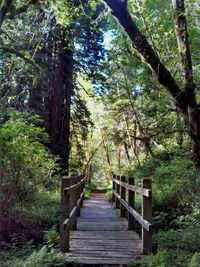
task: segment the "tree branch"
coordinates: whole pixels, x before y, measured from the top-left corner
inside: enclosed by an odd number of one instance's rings
[[[32,60],[30,55],[22,51],[17,50],[14,48],[3,45],[0,45],[0,49],[2,49],[5,53],[9,53],[14,54],[19,57],[23,59],[34,67],[37,71],[41,70],[39,65],[36,64],[34,60]]]
[[[94,150],[90,156],[87,162],[83,171],[83,173],[85,173],[88,167],[90,162],[98,150],[105,141],[107,138],[109,134],[107,135],[106,136],[106,137],[102,139],[102,140]]]
[[[166,88],[167,92],[171,95],[174,102],[177,107],[182,114],[187,118],[187,108],[188,104],[187,99],[185,92],[180,89],[176,82],[167,68],[163,64],[157,54],[152,47],[148,42],[145,36],[142,35],[137,26],[133,20],[127,8],[126,1],[118,0],[103,0],[111,10],[113,16],[117,19],[119,23],[123,28],[131,40],[133,46],[137,51],[142,59],[151,69],[155,75],[159,83]]]

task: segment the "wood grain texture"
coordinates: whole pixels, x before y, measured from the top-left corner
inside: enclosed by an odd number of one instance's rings
[[[96,198],[85,201],[82,209],[81,210],[81,215],[77,222],[77,231],[70,231],[70,252],[66,254],[71,257],[74,261],[87,266],[90,265],[121,265],[119,264],[127,265],[129,261],[136,258],[138,259],[142,257],[142,242],[140,237],[133,231],[128,231],[128,221],[124,218],[120,218],[120,210],[115,209],[114,205],[101,198]]]

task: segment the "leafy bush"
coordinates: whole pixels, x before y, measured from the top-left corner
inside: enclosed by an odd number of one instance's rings
[[[1,193],[0,198],[0,233],[1,239],[6,239],[9,235],[11,216],[13,209],[17,204],[25,202],[33,198],[36,191],[48,185],[49,181],[52,180],[52,172],[55,167],[54,161],[40,140],[44,141],[47,140],[47,135],[42,128],[36,126],[34,123],[39,123],[40,119],[36,116],[29,116],[25,113],[17,112],[10,114],[10,119],[5,123],[4,123],[0,129],[0,172],[1,180],[0,189]]]
[[[31,254],[35,248],[35,247],[33,244],[32,240],[28,241],[23,239],[23,236],[19,242],[19,238],[17,235],[13,235],[11,240],[10,244],[7,244],[7,246],[0,250],[0,266],[2,266],[2,262],[6,262],[9,260],[15,259],[18,258],[23,258]]]
[[[154,240],[158,242],[158,245],[166,248],[179,249],[185,250],[187,251],[194,252],[199,251],[200,245],[200,234],[199,227],[188,227],[184,229],[174,230],[172,229],[165,232],[166,231],[160,231],[156,234],[154,236]]]
[[[106,193],[106,198],[110,203],[112,200],[112,190],[108,190]]]
[[[90,185],[89,183],[89,188],[92,190],[97,189],[98,185],[98,184],[97,180],[93,180],[95,179],[91,180]]]
[[[154,201],[158,203],[161,202],[162,206],[166,206],[170,203],[172,207],[176,206],[180,203],[184,203],[186,196],[190,194],[190,190],[193,186],[194,189],[194,179],[196,175],[192,162],[189,160],[179,156],[174,156],[167,162],[161,162],[156,168],[152,176],[152,178],[154,185]]]
[[[136,168],[134,176],[138,177],[136,182],[140,184],[143,177],[148,177],[152,179],[153,189],[153,197],[154,209],[165,211],[169,212],[169,209],[173,210],[177,212],[176,207],[191,201],[194,197],[193,195],[197,188],[196,179],[197,176],[193,165],[192,161],[179,155],[162,153],[162,154],[157,156],[157,158],[152,158],[145,162],[143,165]]]
[[[59,228],[59,222],[60,200],[60,196],[59,191],[47,191],[41,190],[34,194],[34,198],[30,201],[28,201],[22,205],[20,203],[15,206],[12,213],[13,219],[11,225],[11,232],[10,230],[11,235],[15,232],[16,241],[20,247],[28,240],[33,240],[33,243],[36,245],[40,244],[44,242],[44,238],[45,232],[53,227]]]
[[[86,185],[85,192],[85,196],[84,194],[85,199],[90,199],[92,194],[92,192],[91,188],[90,188],[87,186]]]
[[[129,265],[129,266],[134,267],[138,266],[143,267],[169,267],[168,262],[169,264],[169,257],[167,251],[168,250],[160,250],[156,255],[152,255],[145,258],[146,259],[136,261],[132,261]]]
[[[189,267],[199,267],[200,265],[200,253],[198,253],[196,252],[192,257],[192,258],[188,266]]]

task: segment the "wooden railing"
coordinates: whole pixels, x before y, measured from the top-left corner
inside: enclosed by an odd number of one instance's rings
[[[77,219],[80,215],[80,210],[83,204],[84,192],[85,183],[86,179],[84,176],[77,176],[73,177],[62,177],[61,188],[61,205],[60,226],[60,250],[63,252],[68,252],[70,248],[69,243],[70,245],[70,230],[76,230],[77,228]]]
[[[128,181],[126,182],[126,176],[113,175],[113,191],[112,199],[116,204],[116,208],[120,208],[121,217],[126,217],[127,215],[128,221],[128,226],[129,230],[135,230],[135,219],[142,227],[142,236],[143,250],[143,254],[150,254],[152,251],[152,226],[151,222],[152,218],[152,195],[151,180],[146,178],[142,180],[142,187],[135,186],[135,178],[128,178]],[[142,215],[138,213],[135,209],[135,193],[139,193],[142,197]]]

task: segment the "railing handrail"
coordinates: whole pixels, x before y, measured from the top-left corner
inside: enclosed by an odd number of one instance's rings
[[[134,218],[148,231],[151,231],[152,225],[151,223],[144,219],[143,218],[136,210],[129,206],[127,202],[122,199],[121,198],[118,194],[114,191],[115,196],[117,197],[121,204],[125,207],[127,211],[129,211]]]
[[[141,193],[140,194],[145,196],[148,197],[150,196],[151,189],[147,189],[135,186],[133,186],[129,184],[116,179],[113,179],[115,183],[116,183],[124,187],[125,187],[125,188],[137,193]]]
[[[80,216],[80,210],[82,206],[84,197],[84,190],[86,179],[87,178],[81,175],[79,176],[70,176],[72,177],[66,176],[62,177],[61,192],[61,206],[60,227],[60,250],[63,252],[68,252],[69,250],[70,230],[76,230],[77,226],[77,217]]]
[[[85,183],[86,178],[83,178],[82,180],[71,186],[66,188],[64,188],[64,194],[67,195],[71,193],[71,192],[76,190],[77,189],[84,183]],[[79,176],[78,176],[74,178],[79,178]]]
[[[134,230],[134,219],[142,226],[142,230],[143,252],[145,254],[150,254],[152,250],[152,230],[153,226],[151,222],[152,216],[152,195],[151,180],[146,178],[142,179],[142,187],[135,186],[135,179],[132,177],[129,178],[127,183],[126,181],[126,177],[118,175],[113,175],[113,189],[112,191],[113,195],[112,200],[116,202],[116,208],[120,208],[121,212],[121,216],[124,217],[127,212],[128,214],[128,220],[129,230]],[[142,215],[138,213],[135,209],[135,193],[140,193],[142,196]],[[126,189],[128,192],[128,203],[126,200]]]

